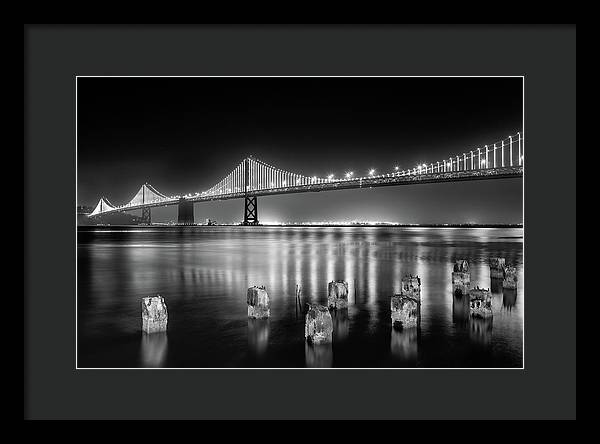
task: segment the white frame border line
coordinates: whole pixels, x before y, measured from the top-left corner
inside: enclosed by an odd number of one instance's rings
[[[148,367],[78,367],[78,297],[77,214],[75,211],[75,348],[75,370],[206,370],[210,371],[223,370],[261,370],[265,371],[278,370],[334,370],[395,370],[399,371],[410,370],[525,370],[525,320],[526,308],[525,301],[523,301],[522,350],[522,367],[516,367],[380,367],[344,367],[336,368],[278,367],[163,367],[156,368]],[[431,75],[288,75],[153,75],[75,75],[75,201],[77,206],[78,162],[78,139],[77,78],[84,78],[522,78],[522,132],[525,137],[525,75],[519,75]],[[522,189],[523,261],[523,276],[525,268],[525,167],[523,168]],[[523,136],[523,151],[526,142]]]

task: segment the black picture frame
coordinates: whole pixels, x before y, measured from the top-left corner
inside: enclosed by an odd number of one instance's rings
[[[565,303],[563,288],[550,278],[558,257],[570,259],[560,262],[562,275],[576,276],[575,237],[576,30],[574,26],[342,26],[111,26],[27,25],[24,29],[25,118],[24,243],[25,262],[24,327],[25,419],[535,419],[575,418],[576,356],[576,303]],[[525,309],[525,368],[501,370],[346,370],[321,372],[262,370],[164,370],[159,373],[141,370],[75,370],[75,358],[76,218],[75,211],[75,78],[81,75],[525,75],[525,123],[528,155],[524,207],[526,304]],[[554,225],[556,201],[561,207],[560,227]],[[327,402],[315,402],[312,396],[327,396]],[[321,395],[311,395],[318,386],[324,390]],[[554,179],[554,171],[561,171],[560,181]]]

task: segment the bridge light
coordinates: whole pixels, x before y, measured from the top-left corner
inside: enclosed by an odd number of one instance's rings
[[[354,173],[352,172],[347,172],[345,175],[346,178],[348,179],[352,177]]]
[[[398,171],[399,170],[399,166],[395,166],[395,170]]]
[[[375,169],[370,169],[369,171],[369,175],[372,176],[375,174]]]
[[[334,174],[329,174],[327,177],[328,180],[333,180],[334,176]]]

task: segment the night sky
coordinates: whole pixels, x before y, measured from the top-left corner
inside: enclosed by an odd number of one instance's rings
[[[244,158],[251,154],[268,163],[299,174],[324,177],[332,172],[338,177],[348,170],[362,176],[373,167],[378,172],[391,172],[396,164],[405,169],[420,163],[435,162],[496,141],[522,130],[522,78],[78,78],[78,204],[94,206],[103,194],[115,205],[128,202],[145,181],[167,195],[204,191],[224,177]],[[353,220],[410,223],[522,223],[522,179],[416,185],[289,195],[258,198],[260,222],[342,221]],[[195,204],[196,222],[210,217],[220,222],[239,222],[243,217],[243,200]],[[177,220],[174,207],[153,210],[153,222]]]

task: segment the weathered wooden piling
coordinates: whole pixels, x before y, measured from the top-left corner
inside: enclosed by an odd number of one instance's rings
[[[503,282],[502,283],[503,288],[512,289],[517,289],[517,272],[516,267],[511,266],[507,264],[504,268]]]
[[[489,289],[482,289],[478,287],[471,289],[469,293],[470,297],[470,317],[488,318],[493,316],[492,307],[492,298]]]
[[[155,296],[144,297],[141,302],[142,314],[142,330],[147,333],[166,332],[168,317],[167,307],[163,297],[158,294]]]
[[[502,279],[504,275],[505,258],[491,257],[490,259],[489,257],[490,277],[493,278]]]
[[[457,260],[454,265],[452,276],[453,295],[458,296],[468,295],[470,288],[470,275],[469,266],[467,260]]]
[[[333,309],[348,308],[348,283],[342,280],[335,281],[329,282],[328,287],[328,308]]]
[[[268,294],[264,286],[254,286],[247,289],[248,318],[261,319],[269,318],[270,314],[270,302]]]
[[[305,322],[305,339],[310,343],[315,344],[328,343],[332,342],[333,326],[333,320],[328,308],[319,304],[311,304],[308,309]]]
[[[393,328],[402,329],[417,327],[418,323],[420,301],[413,297],[406,295],[395,295],[391,297],[391,319]]]

